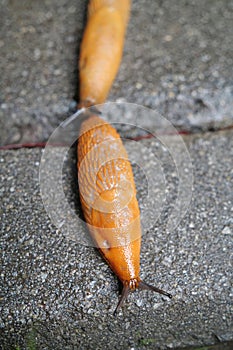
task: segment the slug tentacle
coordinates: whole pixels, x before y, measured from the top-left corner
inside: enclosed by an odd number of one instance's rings
[[[166,296],[170,298],[172,298],[172,295],[169,293],[156,287],[150,285],[142,281],[138,278],[134,278],[129,281],[124,281],[123,284],[123,288],[122,293],[117,306],[114,312],[114,315],[116,315],[119,310],[123,305],[130,291],[133,291],[137,289],[138,288],[142,290],[150,290]]]
[[[146,283],[142,281],[140,281],[138,285],[139,288],[143,290],[150,290],[166,296],[170,298],[172,298],[172,295],[169,293],[165,291],[153,286]]]
[[[116,316],[117,313],[124,303],[130,291],[130,287],[128,282],[126,282],[123,284],[123,288],[122,293],[117,306],[114,312],[114,316]]]

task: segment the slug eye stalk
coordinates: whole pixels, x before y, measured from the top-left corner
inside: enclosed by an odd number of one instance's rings
[[[138,284],[138,288],[142,290],[148,290],[153,291],[160,294],[164,295],[170,298],[172,298],[172,295],[169,293],[165,291],[153,286],[146,283],[142,281],[139,281]],[[128,283],[124,283],[123,286],[123,288],[121,296],[117,306],[113,314],[115,316],[116,316],[119,310],[123,305],[128,295],[131,290],[130,286]]]
[[[139,289],[144,290],[148,290],[153,291],[166,296],[170,298],[171,300],[172,296],[170,293],[169,293],[165,291],[153,286],[142,281],[140,281],[139,284]]]

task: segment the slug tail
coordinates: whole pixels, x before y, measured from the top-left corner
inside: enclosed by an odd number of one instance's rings
[[[139,281],[138,287],[143,290],[150,290],[166,296],[170,298],[172,298],[172,295],[169,293],[165,291],[153,286],[146,283],[142,281]]]
[[[116,316],[120,308],[121,308],[125,301],[129,293],[130,289],[129,285],[128,284],[124,284],[123,287],[122,293],[120,299],[116,308],[114,312],[114,316]]]

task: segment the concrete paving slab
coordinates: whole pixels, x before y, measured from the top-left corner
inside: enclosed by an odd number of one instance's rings
[[[191,132],[223,128],[232,125],[233,111],[232,39],[233,3],[227,0],[186,1],[186,0],[173,1],[172,6],[170,0],[160,1],[143,0],[139,2],[133,1],[131,18],[126,39],[124,56],[120,71],[109,96],[109,100],[131,102],[154,108],[177,127]],[[0,144],[45,141],[56,126],[73,111],[77,94],[78,80],[77,63],[79,46],[84,25],[87,1],[76,0],[34,1],[1,0],[1,37],[0,44],[2,58],[0,64],[1,83],[0,118]]]
[[[171,292],[174,296],[172,301],[150,292],[136,292],[131,294],[119,315],[114,318],[113,313],[119,294],[119,286],[117,279],[95,249],[78,244],[54,226],[46,213],[40,196],[39,171],[42,149],[25,149],[0,152],[1,170],[1,323],[0,343],[3,349],[128,349],[163,349],[213,344],[233,340],[232,307],[232,245],[233,223],[232,219],[233,201],[232,187],[233,173],[233,139],[232,131],[189,136],[184,138],[192,160],[194,179],[191,205],[177,228],[167,233],[165,229],[169,215],[177,197],[178,174],[169,154],[163,146],[155,139],[138,141],[140,157],[145,160],[149,170],[153,168],[155,159],[159,159],[164,173],[166,197],[160,217],[143,235],[141,258],[141,276],[146,281]],[[75,172],[75,157],[73,148],[64,165],[63,187],[71,207],[80,213]],[[144,174],[135,164],[134,169],[140,205],[143,207],[148,188]],[[128,142],[127,146],[130,153],[134,154],[135,144]],[[83,233],[83,227],[77,227],[77,233]],[[152,201],[152,207],[157,203]]]

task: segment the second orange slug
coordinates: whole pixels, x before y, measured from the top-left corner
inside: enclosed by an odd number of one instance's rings
[[[147,284],[140,279],[140,252],[141,238],[140,213],[136,195],[136,190],[131,165],[120,137],[115,129],[96,115],[92,115],[82,123],[78,145],[78,174],[81,203],[85,218],[92,237],[97,246],[106,260],[123,284],[123,292],[117,307],[116,311],[120,308],[130,290],[134,290],[137,288],[152,290],[165,295],[171,297],[169,293]]]
[[[88,7],[88,18],[81,45],[80,52],[79,68],[80,86],[80,105],[88,106],[105,102],[107,96],[118,70],[122,56],[125,32],[128,20],[131,0],[90,0]]]

